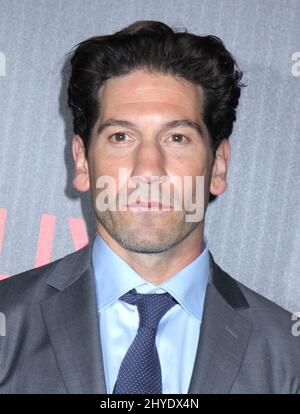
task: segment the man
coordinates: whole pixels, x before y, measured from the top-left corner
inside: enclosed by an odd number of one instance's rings
[[[219,39],[213,36],[202,37],[187,33],[177,33],[161,22],[140,21],[112,35],[92,38],[80,43],[71,59],[72,71],[69,84],[69,103],[74,115],[73,155],[76,167],[74,185],[80,192],[90,191],[97,220],[97,234],[88,246],[57,261],[3,281],[0,285],[0,311],[5,314],[7,334],[0,341],[0,392],[5,393],[145,393],[300,393],[300,354],[299,339],[292,335],[292,321],[289,313],[230,277],[213,260],[204,237],[204,214],[210,197],[222,194],[227,187],[226,177],[230,156],[229,137],[232,131],[241,88],[241,74],[233,58]],[[155,196],[147,191],[154,183],[159,189]],[[188,202],[180,204],[182,193]]]

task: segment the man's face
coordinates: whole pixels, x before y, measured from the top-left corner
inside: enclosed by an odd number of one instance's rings
[[[181,242],[203,224],[203,217],[197,221],[187,222],[185,206],[179,212],[174,209],[175,200],[179,198],[179,192],[190,191],[185,196],[196,202],[196,176],[204,176],[203,200],[205,209],[207,204],[214,161],[210,147],[208,131],[203,121],[203,93],[201,87],[184,80],[161,74],[153,74],[143,71],[135,71],[127,75],[110,79],[103,85],[99,92],[99,97],[101,105],[99,117],[92,131],[87,161],[83,159],[83,147],[80,137],[75,136],[73,150],[76,163],[76,171],[75,186],[82,191],[90,189],[97,220],[98,230],[104,230],[125,249],[138,252],[151,253],[166,251]],[[104,176],[112,177],[116,185],[115,195],[117,211],[99,209],[97,198],[100,190],[97,186],[97,179]],[[122,190],[126,189],[129,196],[134,191],[131,183],[149,185],[148,204],[131,206],[126,205],[124,211],[118,210]],[[158,183],[163,176],[170,182],[170,204],[165,208],[161,204],[155,209],[154,202],[161,201],[162,185],[159,198],[150,194],[150,184]],[[192,178],[192,187],[188,190],[183,184],[185,175]],[[178,186],[178,179],[180,177],[182,186]],[[146,201],[137,199],[136,203]]]

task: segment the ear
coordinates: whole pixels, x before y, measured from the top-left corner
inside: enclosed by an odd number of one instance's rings
[[[216,155],[213,166],[210,187],[210,193],[216,196],[220,195],[226,190],[227,186],[227,181],[226,179],[228,167],[230,159],[230,152],[231,154],[230,145],[228,139],[223,139],[220,144],[216,152]]]
[[[82,139],[79,135],[74,135],[72,145],[72,151],[75,164],[75,176],[73,181],[73,185],[77,190],[81,192],[85,192],[89,190],[90,186],[89,175],[88,162],[85,153],[85,148]]]

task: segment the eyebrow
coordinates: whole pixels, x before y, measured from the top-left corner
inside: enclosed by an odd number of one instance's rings
[[[180,119],[178,120],[174,120],[169,122],[165,124],[164,125],[162,129],[170,129],[178,127],[188,127],[193,129],[197,131],[203,138],[204,136],[204,130],[202,126],[200,124],[189,119]],[[97,133],[98,135],[102,133],[106,128],[117,126],[132,128],[137,130],[137,126],[133,123],[129,121],[125,120],[113,119],[108,119],[108,120],[99,125]]]

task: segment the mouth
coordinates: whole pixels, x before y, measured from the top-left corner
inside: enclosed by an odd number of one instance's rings
[[[131,203],[127,205],[128,208],[132,209],[136,210],[134,209],[145,211],[168,211],[170,210],[170,206],[163,205],[160,201],[150,200],[145,202],[143,201],[136,201],[135,203]]]

